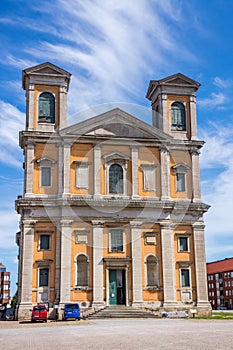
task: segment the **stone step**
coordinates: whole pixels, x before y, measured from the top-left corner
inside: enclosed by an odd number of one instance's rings
[[[123,306],[116,307],[110,306],[96,313],[89,315],[88,318],[95,319],[119,318],[158,318],[158,316],[150,312],[136,308]]]

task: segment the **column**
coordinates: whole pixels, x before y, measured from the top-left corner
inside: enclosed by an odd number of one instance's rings
[[[168,122],[168,118],[167,103],[167,94],[162,93],[164,94],[161,95],[162,113],[162,130],[166,133],[170,133]]]
[[[191,140],[196,140],[198,139],[197,134],[196,114],[196,97],[197,96],[193,95],[191,96],[190,97],[190,110],[191,128]]]
[[[161,172],[161,200],[165,200],[170,199],[170,155],[168,149],[165,147],[167,146],[161,146],[160,148],[160,152]]]
[[[101,195],[101,147],[98,143],[94,148],[94,197],[99,198]]]
[[[60,104],[59,105],[59,115],[60,116],[56,115],[56,120],[58,120],[57,124],[60,130],[61,129],[66,127],[67,105],[67,86],[60,86],[59,97]]]
[[[55,263],[55,301],[58,302],[60,301],[60,287],[61,269],[61,227],[60,223],[57,223],[56,226],[56,242]]]
[[[58,195],[61,196],[62,196],[63,192],[63,143],[62,145],[61,143],[57,145],[58,149],[58,175],[57,173],[58,179]]]
[[[164,306],[173,306],[176,302],[176,271],[175,266],[174,243],[174,237],[173,226],[171,222],[160,222],[161,231],[161,235],[162,255],[162,262],[163,280],[164,302]]]
[[[131,147],[131,153],[132,171],[132,199],[136,199],[139,198],[138,189],[138,146],[134,145],[132,146]]]
[[[33,190],[34,170],[34,142],[31,142],[26,144],[25,153],[25,176],[24,180],[25,184],[25,197],[28,197],[33,196]]]
[[[63,187],[63,196],[66,196],[70,194],[70,149],[71,145],[68,143],[64,143],[63,148]]]
[[[33,261],[34,239],[34,225],[36,221],[28,220],[24,220],[21,226],[23,239],[22,238],[22,243],[21,250],[22,248],[21,257],[22,257],[20,273],[19,280],[21,279],[21,287],[19,293],[20,300],[19,301],[18,319],[26,319],[30,317],[30,309],[32,305],[32,277]]]
[[[197,300],[197,306],[210,308],[210,305],[208,299],[207,281],[206,264],[205,250],[204,231],[204,226],[203,222],[197,222],[193,224],[194,247],[195,266],[196,278]]]
[[[61,272],[60,277],[60,303],[63,303],[70,302],[71,277],[71,260],[72,238],[72,221],[70,220],[65,220],[65,219],[60,221],[61,227],[61,264],[60,268]]]
[[[192,149],[190,151],[192,166],[192,201],[195,202],[201,202],[200,181],[200,176],[199,157],[199,153],[200,153],[198,149]]]
[[[103,297],[103,263],[103,222],[97,221],[98,220],[94,220],[92,221],[93,227],[93,301],[92,305],[102,305],[104,304]]]
[[[29,84],[27,92],[27,100],[26,104],[27,108],[26,114],[27,112],[27,121],[26,130],[30,131],[33,130],[34,130],[34,118],[38,119],[38,111],[36,111],[36,115],[34,117],[34,84]]]
[[[139,221],[132,221],[131,223],[130,221],[131,231],[131,235],[132,257],[132,278],[133,300],[133,306],[140,306],[140,303],[141,305],[143,301],[142,292],[142,258],[141,237],[141,226],[143,222]]]

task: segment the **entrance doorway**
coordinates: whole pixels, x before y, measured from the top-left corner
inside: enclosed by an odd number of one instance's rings
[[[112,305],[126,305],[126,280],[125,276],[126,276],[125,270],[115,269],[110,269],[109,272],[109,304]]]

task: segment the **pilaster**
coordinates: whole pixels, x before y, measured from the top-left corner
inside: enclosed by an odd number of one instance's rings
[[[171,222],[167,221],[165,222],[160,222],[161,232],[162,258],[163,278],[164,303],[164,307],[174,306],[177,302],[176,295],[176,271],[175,266],[174,243],[174,233],[173,231],[174,227]]]
[[[194,252],[196,275],[197,300],[197,306],[202,307],[209,307],[208,295],[207,284],[206,261],[205,252],[204,229],[205,226],[204,226],[203,222],[197,222],[193,224],[194,246]]]
[[[65,196],[65,197],[70,194],[70,151],[71,147],[70,143],[66,142],[68,143],[64,143],[63,148],[63,187],[63,196]]]
[[[29,142],[26,144],[25,151],[25,180],[24,178],[25,184],[25,197],[29,197],[33,195],[34,169],[34,151],[35,143],[33,142]]]
[[[168,118],[167,101],[167,94],[163,93],[161,95],[162,112],[162,122],[163,120],[162,125],[163,123],[162,128],[162,129],[165,133],[169,133],[168,122]]]
[[[196,140],[198,139],[197,135],[197,131],[196,114],[196,97],[195,95],[191,95],[190,98],[190,110],[191,128],[191,140]]]
[[[136,199],[139,198],[138,189],[138,146],[133,145],[132,147],[131,145],[131,153],[132,171],[132,199]]]
[[[132,278],[133,300],[133,306],[141,305],[143,301],[142,290],[142,262],[141,264],[142,257],[141,236],[141,225],[144,223],[141,221],[132,221],[131,223],[130,221],[131,231],[131,236],[132,258]]]
[[[94,148],[94,197],[99,198],[101,195],[101,147],[98,143]]]
[[[160,151],[161,171],[161,200],[165,200],[170,199],[170,154],[167,148],[164,146],[165,147],[160,147]]]
[[[61,264],[60,271],[61,269],[60,280],[60,303],[65,303],[70,301],[71,278],[71,260],[72,238],[72,222],[74,221],[64,219],[60,221],[61,229]]]
[[[200,174],[199,157],[199,153],[200,153],[198,149],[192,149],[190,151],[192,166],[192,201],[195,202],[201,202],[200,179]]]
[[[104,305],[103,294],[103,240],[103,222],[98,220],[94,220],[92,221],[93,229],[93,305]]]
[[[26,130],[30,131],[34,130],[34,84],[29,84],[28,87],[28,89],[26,93],[26,99],[27,99],[26,103],[27,111],[26,109],[27,117],[27,121]],[[35,118],[37,117],[36,115]]]
[[[59,102],[60,100],[59,106],[59,110],[60,114],[61,115],[57,116],[59,121],[59,126],[58,124],[59,129],[65,128],[66,127],[67,107],[67,86],[60,86],[59,95]]]

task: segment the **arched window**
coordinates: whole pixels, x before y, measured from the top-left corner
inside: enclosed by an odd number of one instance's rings
[[[184,105],[180,102],[173,102],[171,106],[171,129],[174,130],[178,130],[185,131],[186,129],[186,116],[185,109]]]
[[[77,286],[83,286],[81,287],[88,286],[88,257],[83,254],[79,254],[77,258]]]
[[[122,167],[118,164],[112,164],[109,169],[109,193],[112,194],[123,194],[123,171]]]
[[[149,255],[146,260],[147,272],[147,286],[159,286],[159,271],[157,259],[155,256],[151,255]]]
[[[55,123],[55,99],[53,95],[51,93],[47,92],[44,92],[40,94],[39,99],[39,121],[45,121],[49,123]]]

